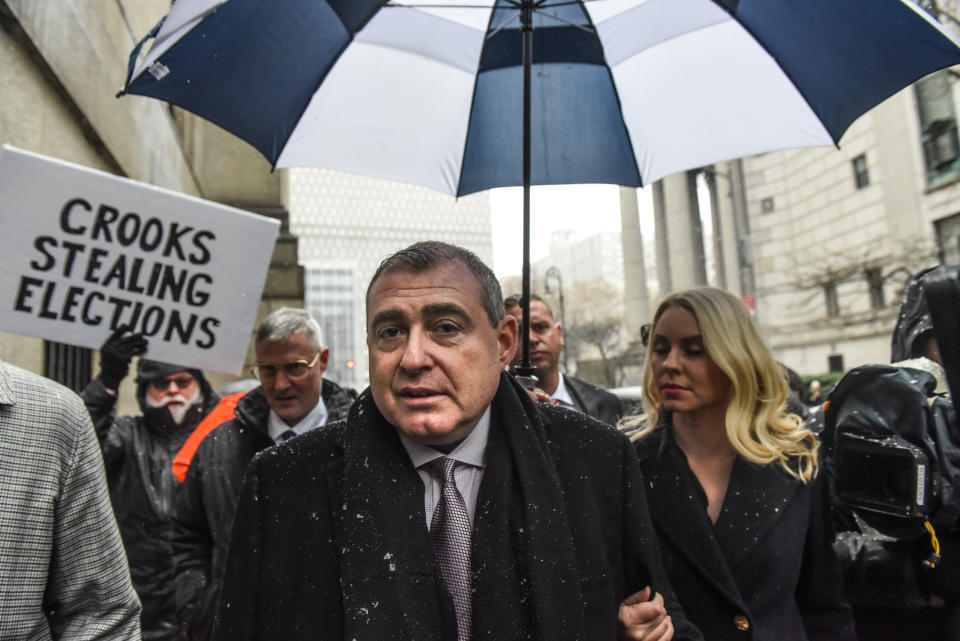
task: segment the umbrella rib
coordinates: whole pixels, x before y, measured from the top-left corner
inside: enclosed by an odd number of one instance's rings
[[[581,30],[588,33],[595,34],[596,30],[588,26],[576,23],[547,12],[541,9],[536,12],[540,14],[567,25]],[[554,7],[559,5],[550,5]]]
[[[489,4],[463,5],[457,4],[443,5],[445,4],[423,4],[407,3],[397,4],[397,3],[389,1],[384,5],[397,8],[438,8],[453,9],[468,8],[489,10],[493,7]]]
[[[510,18],[504,22],[494,30],[488,33],[485,37],[486,40],[494,36],[504,29],[511,25],[515,22],[519,21],[520,17],[519,11]]]

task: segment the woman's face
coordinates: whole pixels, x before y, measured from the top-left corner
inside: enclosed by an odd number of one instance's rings
[[[671,305],[664,310],[656,324],[650,344],[652,374],[661,399],[661,408],[676,413],[700,413],[706,410],[725,411],[731,392],[729,379],[705,352],[699,326],[693,314],[682,307]]]

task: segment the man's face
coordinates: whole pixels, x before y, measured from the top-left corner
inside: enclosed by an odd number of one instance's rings
[[[199,393],[199,384],[193,375],[184,369],[153,380],[148,385],[146,389],[146,399],[148,407],[167,407],[175,423],[179,425],[182,421],[187,411],[193,404]]]
[[[456,261],[418,274],[397,269],[383,273],[374,284],[368,298],[367,344],[369,349],[371,390],[376,405],[386,419],[414,441],[436,447],[452,446],[467,437],[495,395],[501,373],[513,355],[517,338],[516,322],[507,316],[494,329],[480,302],[482,294],[481,284],[466,267]]]
[[[260,380],[269,406],[287,425],[294,426],[309,414],[317,404],[322,392],[322,376],[326,368],[329,350],[323,349],[315,366],[306,370],[302,375],[292,376],[284,366],[299,361],[312,362],[317,355],[317,350],[312,346],[305,332],[297,332],[288,338],[275,341],[262,341],[255,346],[256,364],[264,371],[263,366],[273,366],[266,371],[275,372],[271,375],[261,373]]]
[[[564,345],[563,330],[562,326],[555,322],[547,306],[541,301],[533,300],[530,309],[530,356],[531,362],[540,373],[558,371],[561,351]],[[507,314],[512,316],[516,319],[518,326],[522,325],[522,310],[520,306],[515,306],[506,310]],[[518,352],[515,363],[521,357]]]

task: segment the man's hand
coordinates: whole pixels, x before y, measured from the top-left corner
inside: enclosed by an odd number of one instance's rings
[[[671,617],[667,614],[662,596],[658,593],[651,599],[651,588],[647,587],[642,590],[627,597],[620,605],[618,616],[618,636],[621,641],[670,641],[673,637],[674,630]]]
[[[101,365],[100,379],[106,389],[115,392],[123,378],[127,375],[132,357],[146,353],[148,342],[142,333],[129,333],[131,329],[129,326],[121,326],[107,339],[100,349]]]

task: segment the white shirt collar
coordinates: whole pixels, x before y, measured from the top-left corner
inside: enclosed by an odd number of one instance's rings
[[[411,439],[397,428],[397,433],[415,468],[419,468],[437,458],[444,456],[451,458],[461,463],[481,468],[485,467],[487,442],[488,442],[491,417],[491,410],[489,405],[478,423],[471,431],[469,435],[449,454],[445,454],[429,446],[417,442]]]
[[[322,395],[312,410],[299,422],[295,426],[290,426],[271,409],[269,412],[267,430],[270,437],[276,444],[282,440],[281,435],[287,431],[292,429],[298,435],[325,424],[328,417],[328,412],[322,397]]]
[[[551,398],[567,407],[578,409],[578,406],[572,397],[565,383],[565,378],[561,371],[558,377],[558,384],[554,393]]]

